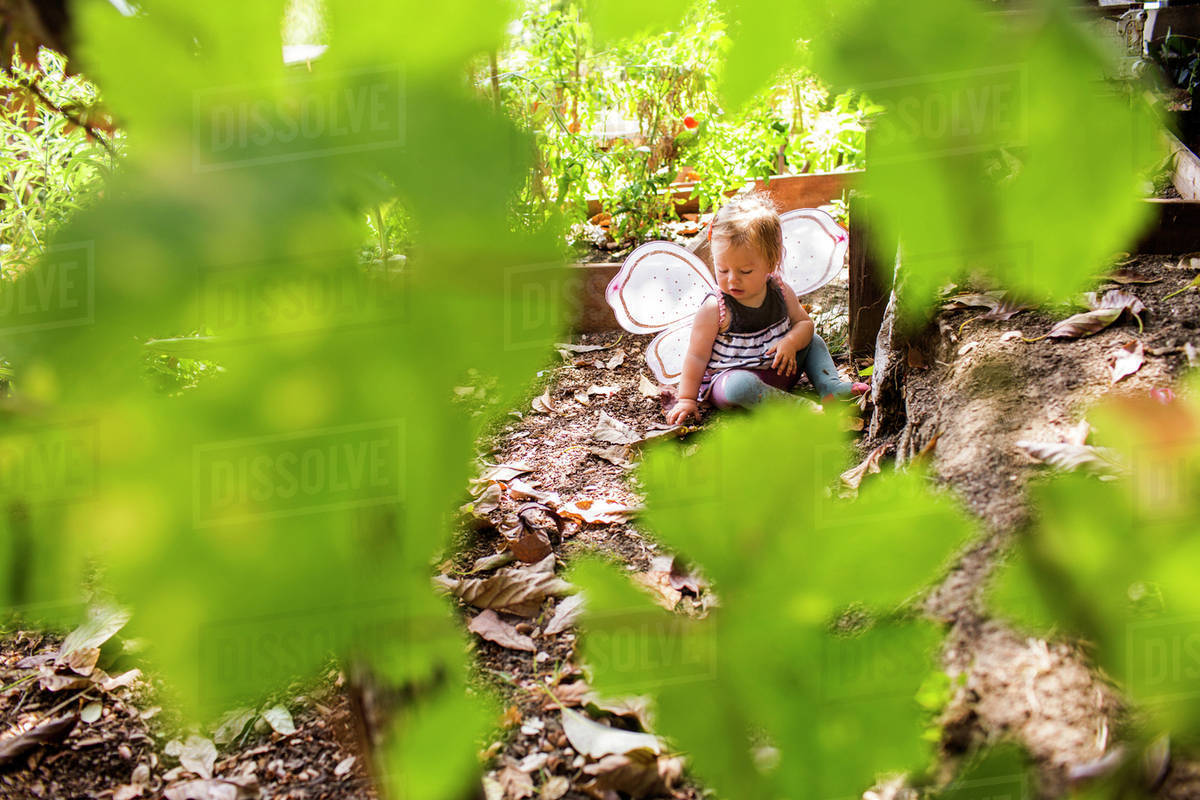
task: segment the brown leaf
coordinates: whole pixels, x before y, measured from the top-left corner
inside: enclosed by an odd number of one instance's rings
[[[488,467],[480,474],[479,482],[508,482],[524,474],[531,472],[534,468],[522,462],[517,462],[509,464],[502,464]]]
[[[651,571],[642,573],[634,573],[632,577],[634,581],[650,589],[656,603],[669,610],[673,610],[682,597],[682,593],[671,585],[669,573],[661,571]]]
[[[59,663],[80,675],[89,676],[95,668],[100,652],[100,647],[84,647],[73,650],[64,658],[59,658]]]
[[[543,632],[544,635],[556,635],[573,626],[583,612],[585,601],[584,595],[580,593],[565,597],[557,606],[553,615],[547,624]]]
[[[601,411],[597,426],[592,435],[594,439],[614,444],[627,445],[639,442],[642,438],[638,432],[625,423],[616,419],[605,412]]]
[[[1033,339],[1024,339],[1028,342],[1032,342],[1047,338],[1074,339],[1092,335],[1106,328],[1118,319],[1124,312],[1119,308],[1098,308],[1093,310],[1073,315],[1055,324],[1048,333]]]
[[[632,448],[628,445],[612,444],[607,447],[588,446],[587,452],[625,469],[631,469],[636,467],[636,463],[632,458]]]
[[[877,447],[859,464],[847,470],[840,475],[841,486],[839,490],[839,495],[844,498],[855,497],[866,474],[876,474],[880,472],[879,462],[889,445],[884,444]]]
[[[1113,385],[1124,378],[1137,372],[1144,363],[1144,346],[1140,340],[1132,340],[1123,346],[1111,351],[1108,356],[1108,362],[1110,367]]]
[[[1016,446],[1033,458],[1065,471],[1081,469],[1098,474],[1107,475],[1116,474],[1123,471],[1113,452],[1105,448],[1061,442],[1046,442],[1016,441]]]
[[[582,345],[566,343],[555,343],[554,347],[574,353],[592,352],[610,349],[615,346],[615,343],[608,345]]]
[[[534,399],[531,404],[532,407],[535,412],[545,414],[554,414],[558,413],[558,409],[554,405],[550,393],[550,388],[547,387],[543,394]]]
[[[15,724],[0,734],[0,766],[17,758],[37,746],[61,741],[73,730],[78,721],[78,714],[72,713],[58,718],[43,718],[30,725]]]
[[[551,572],[540,571],[534,567],[505,569],[487,578],[456,579],[441,575],[434,578],[435,583],[469,604],[482,609],[506,610],[527,617],[538,610],[543,599],[549,596],[562,596],[571,592],[572,586]]]
[[[534,652],[536,648],[532,639],[528,636],[518,633],[514,626],[500,619],[493,610],[487,609],[478,614],[468,625],[469,630],[488,640],[508,649]]]
[[[602,498],[583,498],[572,501],[558,509],[561,516],[590,524],[600,524],[627,521],[639,511],[639,507],[630,506],[623,503]]]
[[[53,692],[85,688],[92,685],[90,678],[71,674],[60,674],[52,672],[50,667],[44,665],[40,668],[41,672],[39,682],[43,689]]]
[[[624,730],[610,727],[594,721],[579,713],[568,709],[562,709],[562,728],[573,748],[582,755],[598,759],[608,755],[625,755],[635,751],[645,751],[656,755],[662,752],[661,742],[651,734]]]
[[[502,490],[500,485],[496,483],[492,483],[472,505],[474,513],[478,515],[487,515],[499,509],[502,494]]]
[[[534,788],[531,776],[510,765],[500,771],[498,778],[500,784],[504,791],[505,798],[509,800],[520,800],[533,796]]]
[[[604,366],[608,369],[614,369],[624,363],[626,356],[625,350],[620,348]]]
[[[1150,278],[1140,274],[1130,269],[1124,268],[1116,270],[1107,276],[1106,280],[1123,285],[1132,284],[1151,284],[1156,283],[1162,280],[1161,278]]]
[[[632,798],[658,797],[671,794],[671,789],[681,776],[683,765],[680,758],[660,758],[643,751],[623,755],[610,755],[584,767],[585,774],[594,776],[597,787],[626,794]]]
[[[163,790],[164,800],[250,800],[261,796],[256,777],[251,776],[244,780],[234,780],[217,778],[189,780],[171,785]]]
[[[168,755],[177,757],[185,769],[204,778],[212,778],[217,754],[216,747],[210,739],[196,735],[190,735],[184,743],[177,739],[169,741],[163,751]]]

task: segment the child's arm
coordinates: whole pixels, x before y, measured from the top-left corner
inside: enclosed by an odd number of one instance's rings
[[[815,330],[815,325],[802,306],[794,292],[787,284],[781,281],[780,285],[792,325],[788,333],[781,342],[767,350],[767,354],[775,353],[771,367],[782,375],[792,375],[796,370],[795,354],[808,347],[812,340]]]
[[[683,363],[676,402],[667,413],[666,418],[671,425],[679,424],[690,416],[699,417],[697,396],[704,372],[711,356],[712,347],[719,329],[719,314],[715,297],[708,297],[694,318],[688,351]]]

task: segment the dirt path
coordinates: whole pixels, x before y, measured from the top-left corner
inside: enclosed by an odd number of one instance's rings
[[[909,453],[936,439],[931,466],[937,476],[988,527],[988,534],[965,554],[945,582],[931,593],[925,606],[930,615],[950,623],[943,664],[952,675],[965,671],[968,680],[950,708],[946,749],[951,753],[971,743],[1008,735],[1023,744],[1038,761],[1040,790],[1055,797],[1067,791],[1069,771],[1102,758],[1114,745],[1123,710],[1121,698],[1074,646],[1025,636],[987,615],[981,604],[980,592],[1015,531],[1030,521],[1027,489],[1048,470],[1017,448],[1017,441],[1070,441],[1090,407],[1106,395],[1145,395],[1158,387],[1171,387],[1188,362],[1182,346],[1200,343],[1200,296],[1190,291],[1165,302],[1163,298],[1191,281],[1195,270],[1180,267],[1176,256],[1142,257],[1124,267],[1157,282],[1122,286],[1146,303],[1145,330],[1140,335],[1133,323],[1120,323],[1092,337],[1078,340],[1026,342],[1005,333],[1018,330],[1029,339],[1045,334],[1054,320],[1037,312],[1024,312],[1005,322],[971,322],[958,334],[963,323],[979,312],[945,312],[940,319],[941,336],[931,364],[910,371],[906,383]],[[1141,340],[1148,356],[1140,371],[1112,385],[1107,355],[1135,337]],[[1174,767],[1160,793],[1175,797],[1181,785],[1192,782],[1187,764]]]
[[[941,481],[981,522],[985,532],[966,550],[945,581],[928,593],[926,612],[948,625],[943,665],[953,676],[965,671],[966,679],[946,714],[942,751],[950,761],[971,746],[1008,737],[1022,743],[1036,759],[1039,792],[1053,797],[1066,793],[1072,769],[1086,768],[1112,751],[1123,708],[1120,696],[1072,645],[1027,637],[987,615],[979,600],[988,576],[1016,530],[1029,521],[1026,490],[1046,469],[1015,447],[1017,440],[1066,441],[1091,405],[1108,392],[1139,394],[1171,384],[1187,363],[1182,344],[1195,341],[1200,299],[1194,292],[1162,300],[1193,277],[1193,270],[1177,268],[1175,257],[1143,258],[1125,267],[1159,282],[1125,286],[1148,305],[1144,333],[1124,322],[1085,340],[1026,343],[1004,333],[1018,329],[1029,339],[1045,333],[1054,321],[1040,312],[1024,312],[1005,322],[973,322],[958,330],[973,312],[943,312],[938,349],[926,367],[910,370],[906,386],[909,452],[916,452],[936,437],[931,466]],[[641,499],[624,468],[599,457],[593,433],[604,413],[644,434],[662,423],[658,400],[638,392],[646,338],[614,334],[582,337],[575,343],[608,349],[574,354],[545,376],[553,413],[525,410],[498,435],[487,463],[531,466],[520,479],[536,489],[557,492],[563,501],[593,496],[635,506]],[[547,757],[534,786],[562,776],[574,791],[587,786],[589,796],[607,796],[568,743],[541,686],[557,686],[575,695],[574,633],[541,635],[552,606],[548,601],[544,613],[524,624],[538,648],[533,657],[478,639],[479,664],[486,674],[503,674],[504,690],[512,700],[510,734],[493,745],[490,779],[503,782],[504,773]],[[569,525],[554,553],[564,561],[583,551],[598,551],[620,560],[633,575],[654,586],[667,561],[652,540],[627,523]],[[1147,360],[1138,372],[1112,387],[1107,354],[1136,336],[1145,344]],[[453,566],[464,573],[476,560],[504,550],[503,540],[485,526],[462,549]],[[1176,796],[1194,770],[1178,762],[1162,790],[1162,796]],[[500,528],[518,505],[506,492],[488,522]],[[638,730],[640,714],[601,714],[611,724]],[[698,787],[674,782],[661,796],[689,797]],[[683,609],[704,608],[703,588],[695,598],[682,593]],[[616,392],[575,399],[590,386],[617,386]],[[832,306],[845,287],[833,287],[823,301]],[[859,441],[864,453],[882,442]]]

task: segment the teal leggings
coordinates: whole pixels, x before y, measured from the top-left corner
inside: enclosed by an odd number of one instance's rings
[[[812,341],[806,349],[796,353],[797,374],[785,378],[772,369],[732,369],[721,372],[713,380],[709,399],[719,408],[750,407],[769,397],[790,397],[788,390],[794,387],[801,371],[807,376],[820,397],[832,396],[842,399],[850,396],[852,384],[841,380],[827,346],[820,336],[814,334]]]

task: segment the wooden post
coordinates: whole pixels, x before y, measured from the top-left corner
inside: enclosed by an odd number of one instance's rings
[[[886,309],[891,288],[890,272],[885,276],[883,265],[871,243],[870,228],[870,197],[852,189],[849,195],[849,348],[852,359],[874,354],[876,340]]]

